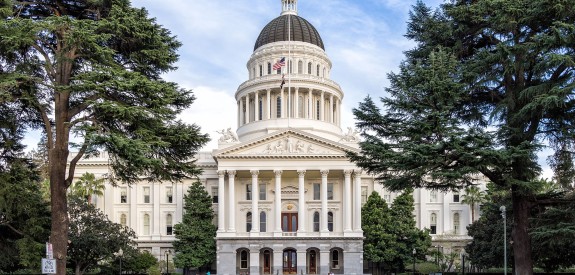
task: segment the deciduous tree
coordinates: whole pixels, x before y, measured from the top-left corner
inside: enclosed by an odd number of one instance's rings
[[[150,18],[146,10],[130,7],[130,0],[88,1],[48,1],[42,0],[16,1],[2,0],[0,6],[0,102],[16,113],[27,114],[26,119],[17,121],[20,129],[40,129],[45,135],[48,155],[52,221],[51,239],[57,264],[57,274],[64,274],[66,269],[66,248],[68,241],[67,189],[72,183],[76,164],[81,158],[104,150],[108,152],[111,171],[109,180],[113,183],[120,181],[131,184],[143,179],[151,181],[175,181],[192,176],[198,172],[192,160],[196,152],[208,139],[196,125],[188,125],[177,119],[177,115],[192,104],[194,97],[190,90],[180,88],[176,83],[164,81],[160,75],[175,69],[173,65],[178,57],[176,51],[181,45],[169,31]],[[70,147],[78,152],[70,157]]]
[[[367,98],[354,112],[365,140],[361,144],[361,154],[349,154],[359,166],[374,174],[390,190],[401,190],[412,187],[445,190],[456,190],[475,184],[477,175],[483,176],[498,186],[509,190],[512,201],[514,226],[512,233],[516,274],[533,274],[533,257],[528,229],[531,210],[536,204],[533,194],[537,178],[542,173],[537,154],[544,148],[553,152],[553,168],[562,182],[573,182],[573,149],[575,145],[575,99],[574,95],[575,43],[575,5],[570,1],[559,3],[551,0],[483,1],[468,1],[459,0],[446,3],[434,12],[419,1],[411,12],[407,36],[417,43],[415,48],[407,52],[399,72],[390,74],[389,97],[382,99],[383,109],[378,108],[371,98]]]

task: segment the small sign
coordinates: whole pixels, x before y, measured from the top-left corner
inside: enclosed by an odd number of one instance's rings
[[[42,273],[45,274],[56,274],[56,260],[54,259],[50,259],[42,258]]]
[[[53,251],[52,244],[47,242],[46,245],[46,258],[49,259],[53,259]]]

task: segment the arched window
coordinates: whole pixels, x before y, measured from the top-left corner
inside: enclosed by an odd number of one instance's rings
[[[313,216],[313,231],[315,232],[319,232],[320,228],[320,217],[319,212],[315,212]]]
[[[127,218],[126,214],[121,214],[120,219],[120,223],[122,226],[126,226],[127,224]]]
[[[328,212],[328,230],[331,232],[333,232],[333,212]]]
[[[166,235],[172,235],[173,231],[172,222],[172,216],[171,214],[167,214],[166,219]]]
[[[276,108],[276,118],[281,118],[282,116],[281,104],[282,102],[281,96],[277,96],[276,103],[277,101]]]
[[[268,75],[271,74],[272,69],[272,65],[269,61],[267,64],[267,73]]]
[[[308,74],[312,74],[312,64],[310,61],[308,64]]]
[[[252,214],[253,213],[249,212],[246,215],[246,232],[251,232],[252,228]]]
[[[460,217],[459,213],[454,213],[453,218],[453,222],[454,234],[459,234],[460,222]]]
[[[303,74],[303,63],[300,59],[300,61],[298,61],[298,72],[299,74]]]
[[[259,65],[259,75],[260,77],[263,76],[263,66],[261,65]]]
[[[316,67],[316,74],[319,78],[320,74],[320,67],[319,63]]]
[[[149,214],[145,214],[144,216],[143,223],[143,235],[150,235],[150,218]]]
[[[437,217],[436,213],[431,213],[430,218],[430,228],[431,230],[430,234],[437,234]]]
[[[260,214],[260,232],[266,232],[266,213],[262,211]]]
[[[339,252],[338,250],[334,250],[332,251],[331,264],[331,268],[334,269],[339,269]]]
[[[248,267],[248,254],[246,250],[242,250],[240,253],[240,268],[243,269],[247,269]]]

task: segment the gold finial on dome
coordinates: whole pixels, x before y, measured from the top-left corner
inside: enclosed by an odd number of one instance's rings
[[[291,14],[292,15],[297,15],[297,0],[281,0],[282,4],[282,11],[281,15]]]

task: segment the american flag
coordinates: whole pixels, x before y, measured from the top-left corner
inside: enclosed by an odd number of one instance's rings
[[[280,60],[273,65],[273,70],[277,70],[281,69],[282,66],[285,66],[285,57],[282,57]]]

